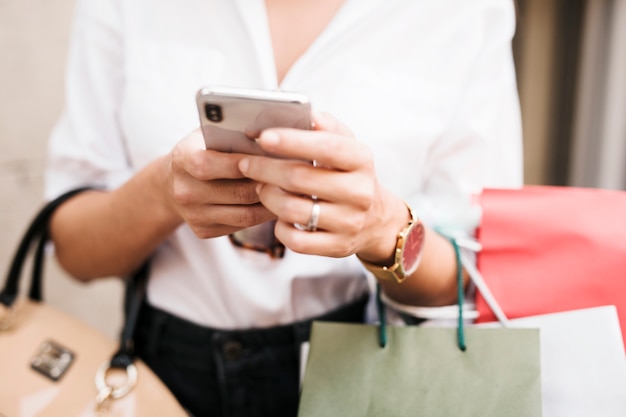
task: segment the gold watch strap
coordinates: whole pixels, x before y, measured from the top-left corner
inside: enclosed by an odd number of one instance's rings
[[[394,254],[394,264],[390,266],[383,266],[366,261],[357,256],[360,261],[368,271],[369,271],[377,278],[381,280],[391,280],[401,284],[408,276],[400,276],[396,271],[400,266],[401,261],[399,256],[400,246],[400,240],[405,238],[404,234],[408,230],[410,226],[416,222],[419,222],[419,219],[408,203],[404,202],[409,214],[410,218],[408,222],[404,227],[397,235],[396,246]]]
[[[399,267],[397,263],[390,267],[377,265],[363,260],[364,259],[359,258],[360,261],[368,271],[369,271],[377,278],[381,280],[386,280],[395,281],[399,283],[403,282],[407,277],[399,278],[393,271]]]

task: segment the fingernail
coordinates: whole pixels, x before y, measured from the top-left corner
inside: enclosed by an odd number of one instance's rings
[[[280,139],[279,135],[275,132],[266,130],[261,133],[261,134],[259,138],[261,140],[264,145],[269,145],[271,146],[276,145],[279,143]]]
[[[314,121],[319,119],[323,117],[322,113],[319,111],[314,109],[311,111],[312,117],[312,118]]]
[[[321,121],[323,124],[324,115],[323,113],[317,110],[312,110],[312,129],[317,130],[317,127],[319,127]]]
[[[245,158],[241,159],[238,165],[239,168],[242,173],[247,173],[249,166],[249,158]]]

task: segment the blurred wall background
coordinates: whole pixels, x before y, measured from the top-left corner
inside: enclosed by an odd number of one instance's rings
[[[517,0],[518,26],[514,46],[523,119],[525,155],[525,181],[529,184],[571,185],[620,189],[626,189],[626,170],[624,166],[626,159],[626,0]]]
[[[527,184],[571,185],[626,189],[626,7],[626,0],[517,0],[518,28],[514,41],[524,132],[525,180]],[[0,0],[0,125],[0,257],[5,274],[19,238],[42,202],[44,161],[47,136],[60,112],[63,101],[63,73],[74,0]],[[116,278],[89,284],[79,284],[66,277],[51,258],[45,281],[45,297],[48,302],[85,320],[112,336],[117,334],[121,317],[122,284]]]
[[[63,100],[63,75],[74,0],[0,0],[0,128],[0,264],[3,283],[9,266],[9,262],[25,229],[43,202],[43,172],[48,135],[61,111]],[[122,286],[120,280],[114,279],[87,284],[79,284],[64,275],[50,256],[44,283],[44,296],[46,301],[95,325],[111,336],[117,335],[122,309]]]

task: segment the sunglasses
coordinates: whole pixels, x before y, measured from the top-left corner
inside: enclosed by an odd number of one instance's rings
[[[275,221],[265,223],[241,230],[229,235],[229,239],[233,245],[245,249],[251,250],[268,254],[273,259],[279,259],[283,257],[285,252],[285,246],[274,236],[274,229]]]

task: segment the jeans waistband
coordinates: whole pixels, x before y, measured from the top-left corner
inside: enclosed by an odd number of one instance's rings
[[[152,306],[145,301],[140,314],[137,332],[151,345],[173,342],[177,345],[202,349],[211,345],[217,336],[221,339],[236,340],[251,348],[256,347],[299,343],[309,339],[312,321],[327,321],[360,323],[364,321],[369,295],[367,294],[352,302],[317,317],[289,324],[265,328],[256,328],[241,330],[218,329],[199,325]]]

